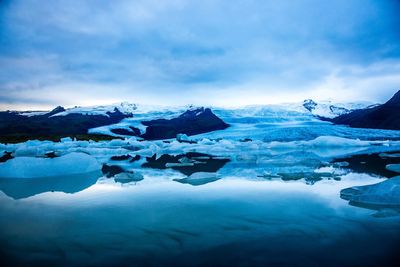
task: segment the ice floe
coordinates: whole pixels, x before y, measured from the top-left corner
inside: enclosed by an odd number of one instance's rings
[[[393,171],[399,173],[400,173],[400,164],[390,164],[386,166],[387,169],[391,171]]]
[[[182,183],[184,183],[194,185],[201,185],[219,180],[219,179],[215,173],[203,172],[197,172],[192,174],[186,178],[179,179],[175,179],[175,181]]]
[[[350,187],[341,191],[341,197],[346,200],[349,200],[351,204],[359,206],[374,207],[396,207],[400,208],[400,176],[396,176],[379,183],[370,185]]]
[[[142,156],[147,156],[167,154],[180,154],[194,151],[211,155],[248,157],[249,155],[270,153],[271,154],[277,154],[286,153],[292,151],[309,151],[322,157],[330,157],[368,151],[384,152],[400,150],[400,141],[371,141],[345,138],[334,136],[321,136],[309,141],[271,142],[266,142],[258,140],[243,142],[237,140],[221,139],[214,140],[206,138],[197,139],[197,143],[180,142],[176,140],[167,142],[161,141],[141,141],[134,138],[129,138],[122,140],[117,139],[110,141],[95,142],[93,141],[72,141],[72,139],[63,139],[62,142],[39,141],[35,140],[17,144],[10,144],[2,145],[2,150],[10,152],[16,157],[30,156],[35,157],[43,157],[49,152],[53,152],[58,155],[63,155],[73,152],[80,152],[89,154],[97,158],[103,157],[107,155],[118,155],[127,154],[132,151]]]
[[[117,174],[114,176],[114,180],[117,182],[122,183],[136,182],[140,181],[144,179],[143,175],[137,172],[124,172],[122,173]]]
[[[21,157],[17,157],[0,164],[0,178],[11,178],[26,179],[35,178],[52,177],[90,173],[100,171],[101,166],[95,158],[89,155],[82,153],[69,153],[69,154],[59,157],[51,159],[49,158]]]

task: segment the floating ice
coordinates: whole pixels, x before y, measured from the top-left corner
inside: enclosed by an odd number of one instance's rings
[[[382,158],[398,158],[400,157],[400,153],[381,153],[378,155]]]
[[[99,171],[101,170],[101,166],[94,157],[83,153],[72,153],[52,159],[48,158],[22,157],[17,157],[0,164],[0,178],[36,178],[51,177],[81,174],[89,173]]]
[[[203,172],[196,172],[186,178],[179,179],[175,179],[175,181],[177,181],[181,183],[185,183],[189,184],[194,185],[194,186],[201,185],[219,180],[220,178],[217,177],[215,173]]]
[[[125,172],[117,174],[114,177],[114,179],[116,182],[123,183],[135,182],[140,181],[144,179],[142,174],[141,174],[137,172],[129,173],[131,172]]]
[[[388,170],[400,173],[400,164],[390,164],[385,167],[388,169]]]
[[[357,186],[345,189],[342,190],[340,194],[343,199],[349,200],[351,204],[359,206],[386,207],[400,207],[400,176],[397,176],[376,184],[361,186]]]
[[[189,137],[185,134],[177,134],[176,138],[178,142],[179,141],[189,141]]]
[[[320,136],[312,140],[306,141],[279,142],[270,142],[270,147],[296,147],[294,146],[301,147],[354,147],[375,145],[380,145],[388,143],[384,141],[365,141],[357,139],[352,139],[334,136]]]
[[[64,137],[66,138],[62,138],[61,137],[60,142],[64,143],[68,142],[72,142],[74,140],[70,137]]]
[[[191,141],[187,135],[185,134],[177,134],[176,139],[178,142],[191,142]]]

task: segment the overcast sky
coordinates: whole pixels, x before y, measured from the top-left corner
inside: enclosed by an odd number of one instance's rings
[[[385,100],[400,88],[400,0],[341,0],[331,1],[309,0],[248,0],[244,1],[222,0],[142,0],[138,1],[62,0],[2,0],[0,4],[0,108],[27,109],[47,108],[58,105],[66,106],[104,104],[125,101],[140,103],[168,105],[178,104],[233,105],[262,104],[297,101],[307,98],[347,101],[366,100],[380,102]]]

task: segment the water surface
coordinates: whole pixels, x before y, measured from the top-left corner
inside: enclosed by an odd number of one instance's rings
[[[146,176],[142,182],[124,184],[102,177],[95,184],[75,193],[47,192],[24,198],[13,198],[1,192],[0,201],[0,233],[2,258],[13,266],[216,266],[373,266],[395,266],[398,259],[398,245],[400,241],[400,216],[380,216],[376,211],[351,206],[339,197],[340,189],[354,185],[380,182],[382,178],[365,174],[358,174],[350,172],[342,176],[340,180],[324,179],[312,185],[307,184],[302,180],[292,181],[272,180],[226,175],[217,181],[199,186],[194,186],[173,181],[174,174]]]

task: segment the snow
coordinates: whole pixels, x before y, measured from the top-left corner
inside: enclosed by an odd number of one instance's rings
[[[50,111],[26,111],[28,112],[23,112],[18,114],[29,117],[41,115],[43,115],[49,112]]]
[[[310,99],[308,99],[303,101],[303,107],[314,115],[328,118],[332,118],[348,113],[353,110],[358,109],[365,108],[373,104],[369,102],[347,103],[337,103],[330,101],[326,101],[316,102]]]
[[[70,114],[74,114],[95,115],[99,115],[108,116],[107,113],[110,112],[114,112],[116,108],[117,109],[121,112],[125,114],[130,114],[134,113],[137,108],[137,106],[138,105],[125,102],[121,102],[121,103],[110,105],[96,106],[82,107],[78,107],[70,108],[63,112],[58,113],[52,116],[64,116]]]
[[[0,178],[12,178],[25,179],[36,178],[51,177],[72,175],[89,173],[99,171],[101,170],[101,166],[94,157],[91,156],[84,153],[69,153],[69,154],[56,158],[51,159],[47,158],[21,157],[17,157],[0,164]]]
[[[400,131],[391,131],[367,129],[356,129],[321,121],[314,115],[329,117],[340,115],[344,108],[348,110],[365,107],[370,103],[363,102],[357,103],[336,103],[329,101],[317,101],[311,113],[304,107],[302,102],[296,103],[288,103],[273,105],[263,105],[239,107],[210,107],[215,114],[227,123],[231,125],[228,129],[198,135],[190,138],[200,140],[204,138],[211,139],[246,139],[261,140],[266,142],[277,141],[312,140],[322,135],[329,136],[337,136],[352,139],[387,139],[400,137]],[[139,129],[142,134],[145,133],[147,127],[141,122],[160,118],[167,119],[175,118],[187,110],[195,110],[199,107],[189,106],[178,106],[174,107],[141,105],[125,103],[115,104],[116,105],[72,108],[64,112],[55,115],[58,116],[74,113],[105,115],[117,108],[122,112],[132,114],[132,117],[124,119],[118,123],[99,127],[91,129],[88,132],[92,134],[103,134],[118,137],[124,137],[124,136],[112,133],[110,129],[119,128],[129,130],[129,127],[134,127]]]
[[[95,134],[104,134],[112,136],[122,136],[111,132],[111,129],[118,128],[130,130],[129,126],[139,129],[142,134],[145,133],[147,126],[145,126],[140,122],[145,121],[159,119],[171,119],[176,117],[188,109],[188,106],[169,107],[159,106],[139,105],[135,105],[136,109],[132,111],[133,117],[124,119],[118,123],[89,129],[88,133]]]

